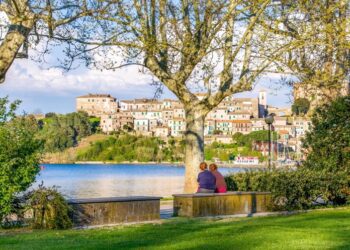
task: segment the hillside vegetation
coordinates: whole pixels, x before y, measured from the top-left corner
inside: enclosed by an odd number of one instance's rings
[[[95,134],[88,136],[81,139],[75,147],[71,147],[66,149],[65,150],[51,153],[46,153],[42,161],[42,162],[47,163],[74,163],[76,160],[77,156],[77,152],[79,152],[87,150],[91,145],[93,143],[97,141],[101,141],[106,139],[110,137],[109,135],[101,134]]]
[[[117,132],[112,135],[106,135],[97,133],[93,133],[92,127],[87,117],[81,115],[76,118],[75,123],[67,122],[68,117],[57,117],[46,119],[44,127],[41,132],[42,137],[50,135],[57,138],[49,138],[46,142],[46,154],[43,162],[50,163],[72,163],[78,161],[128,162],[183,162],[185,141],[180,138],[170,137],[167,139],[130,134],[123,132]],[[225,162],[234,160],[236,156],[252,156],[259,157],[260,161],[264,161],[265,159],[260,152],[252,150],[252,145],[254,141],[268,141],[267,131],[257,131],[246,135],[239,133],[233,134],[233,143],[226,144],[215,142],[210,145],[205,145],[205,161],[219,160]],[[62,131],[79,131],[76,133],[62,133]],[[274,139],[277,139],[277,134],[273,133]],[[63,124],[59,125],[60,119]],[[55,129],[62,130],[57,132]],[[79,128],[83,125],[83,129]],[[64,125],[71,124],[68,126]]]
[[[104,140],[96,141],[88,148],[84,150],[80,150],[77,154],[77,161],[105,161],[122,162],[126,161],[149,162],[160,162],[164,161],[171,162],[179,162],[183,161],[184,154],[183,156],[184,145],[182,141],[171,138],[166,142],[165,141],[155,137],[150,137],[138,136],[125,133],[122,133],[111,136]]]

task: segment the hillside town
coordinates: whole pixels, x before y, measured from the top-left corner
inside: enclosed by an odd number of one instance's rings
[[[214,142],[227,143],[232,143],[232,136],[236,133],[248,134],[254,131],[268,130],[268,126],[265,121],[265,116],[272,113],[275,114],[271,130],[275,131],[278,135],[278,140],[273,142],[273,149],[275,153],[281,157],[288,151],[300,153],[301,143],[301,139],[309,129],[310,125],[310,120],[305,116],[292,116],[291,107],[279,108],[268,105],[267,91],[261,90],[256,98],[242,98],[230,97],[221,102],[220,105],[210,112],[206,117],[204,133],[205,137],[205,143],[210,144]],[[186,129],[185,111],[182,104],[178,100],[168,99],[157,100],[149,99],[118,100],[109,94],[90,94],[76,97],[76,107],[77,111],[85,111],[90,116],[100,117],[100,125],[102,132],[109,134],[119,130],[129,131],[146,136],[153,136],[163,138],[167,138],[168,136],[181,137]],[[268,154],[268,142],[256,142],[253,149],[259,151],[264,155]],[[200,98],[205,95],[198,92],[197,96]],[[295,94],[301,95],[300,90]]]

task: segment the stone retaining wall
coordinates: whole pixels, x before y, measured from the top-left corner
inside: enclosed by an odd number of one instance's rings
[[[240,214],[249,214],[270,211],[271,205],[271,192],[227,192],[229,193],[215,194],[174,194],[174,216],[197,217],[229,215]]]
[[[68,200],[68,204],[72,207],[72,211],[70,216],[75,227],[80,226],[92,226],[114,224],[135,222],[150,221],[160,219],[160,201],[161,197],[144,197],[141,196],[137,197],[115,197],[105,198],[83,199],[78,199]]]

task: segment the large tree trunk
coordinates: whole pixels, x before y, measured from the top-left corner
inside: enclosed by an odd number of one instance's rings
[[[204,159],[204,122],[205,116],[200,109],[193,109],[189,108],[191,109],[186,109],[186,130],[185,137],[186,141],[185,160],[185,182],[184,193],[191,193],[196,192],[198,186],[197,182],[197,178],[199,171],[199,165]]]
[[[28,19],[28,20],[10,25],[9,29],[5,37],[0,46],[0,83],[3,83],[5,81],[5,77],[8,70],[12,64],[17,55],[19,50],[24,43],[30,31],[33,27],[34,23],[34,17]]]

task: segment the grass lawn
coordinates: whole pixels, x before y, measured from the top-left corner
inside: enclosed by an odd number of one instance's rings
[[[150,225],[152,224],[84,230],[45,231],[17,230],[0,230],[0,249],[27,249],[123,249],[127,248],[132,249],[350,249],[350,208],[320,210],[307,213],[289,216],[250,218],[241,218],[225,220],[201,219],[189,219],[178,218],[166,221],[161,224]]]

